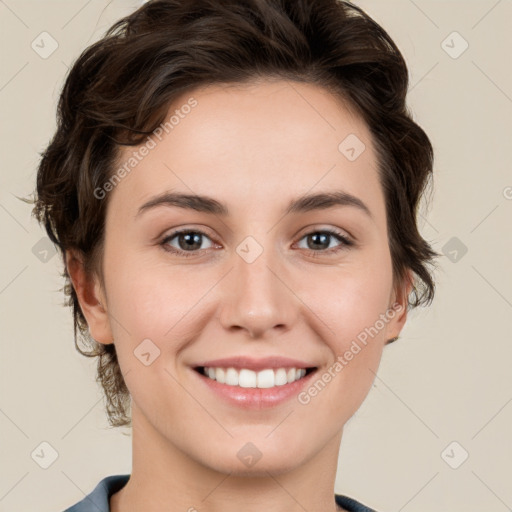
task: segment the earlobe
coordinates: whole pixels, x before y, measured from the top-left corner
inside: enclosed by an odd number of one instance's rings
[[[393,318],[388,327],[389,337],[390,338],[386,344],[391,343],[397,339],[406,322],[407,316],[408,299],[413,287],[413,275],[412,271],[408,271],[407,276],[407,281],[403,284],[399,290],[395,290],[393,294],[393,299],[389,306],[389,307],[395,311]]]
[[[82,256],[77,251],[69,250],[66,253],[66,267],[79,302],[82,312],[86,319],[91,336],[100,343],[107,344],[113,343],[113,339],[104,295],[100,281],[96,275],[92,276],[88,275],[85,270]]]

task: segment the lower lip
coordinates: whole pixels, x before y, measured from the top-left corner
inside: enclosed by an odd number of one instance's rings
[[[293,397],[297,396],[303,388],[309,383],[311,379],[317,372],[317,370],[294,382],[279,386],[275,386],[271,388],[247,388],[223,384],[206,376],[195,370],[192,371],[214,392],[229,403],[233,404],[239,407],[249,409],[263,409],[273,407],[285,402]]]

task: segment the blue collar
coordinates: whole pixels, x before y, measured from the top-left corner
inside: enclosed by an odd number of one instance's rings
[[[63,512],[110,512],[110,508],[109,501],[111,496],[125,486],[131,476],[128,473],[123,475],[114,475],[106,477],[100,481],[91,493],[86,496],[79,502]],[[349,512],[376,512],[369,508],[350,497],[335,494],[335,502]]]

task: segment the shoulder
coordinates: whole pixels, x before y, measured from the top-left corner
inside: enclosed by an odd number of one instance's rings
[[[342,495],[335,494],[335,502],[349,512],[376,512],[375,510],[370,508],[366,506],[354,499],[346,496]]]
[[[103,478],[96,486],[92,492],[85,496],[82,500],[65,510],[64,512],[110,512],[109,500],[110,496],[122,488],[128,482],[130,475],[114,475]]]

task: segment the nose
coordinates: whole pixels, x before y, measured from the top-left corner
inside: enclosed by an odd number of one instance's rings
[[[237,254],[234,255],[234,267],[227,277],[223,290],[221,301],[220,322],[225,329],[230,331],[245,330],[251,338],[263,338],[275,335],[274,330],[285,332],[290,329],[298,314],[300,302],[289,283],[290,279],[281,262],[276,258],[271,256],[271,250],[264,250],[254,261],[248,262]]]

